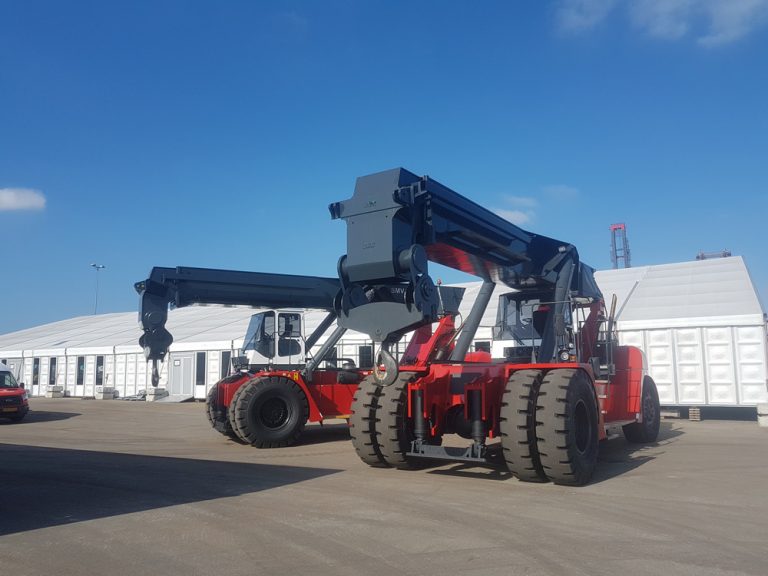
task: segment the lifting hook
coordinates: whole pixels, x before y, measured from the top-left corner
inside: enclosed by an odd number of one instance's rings
[[[399,365],[397,361],[388,350],[388,346],[383,343],[373,367],[373,373],[375,384],[379,386],[389,386],[394,383],[397,378],[399,370]],[[383,365],[384,371],[380,370]]]

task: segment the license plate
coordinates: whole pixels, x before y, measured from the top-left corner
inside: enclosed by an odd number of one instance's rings
[[[1,408],[0,411],[5,412],[17,412],[18,410],[18,408],[14,407],[3,407],[5,408]]]

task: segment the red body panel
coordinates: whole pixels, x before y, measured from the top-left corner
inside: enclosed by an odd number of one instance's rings
[[[28,408],[28,402],[26,392],[20,388],[0,388],[0,417],[14,416],[21,412],[27,413]],[[8,400],[8,402],[14,402],[14,404],[7,403],[3,400],[13,398],[16,400]]]
[[[644,375],[642,352],[637,348],[630,346],[616,346],[614,352],[615,374],[607,385],[597,387],[604,389],[602,395],[606,397],[601,399],[601,408],[605,413],[607,422],[634,421],[641,410],[641,403],[642,383]]]
[[[340,374],[350,374],[344,371],[329,369],[315,371],[312,376],[312,382],[308,384],[304,379],[300,371],[294,370],[268,370],[257,372],[246,372],[228,377],[219,382],[218,392],[220,404],[228,408],[236,392],[241,386],[253,378],[258,377],[281,376],[295,381],[304,392],[307,398],[309,406],[309,422],[321,422],[326,419],[346,417],[350,415],[353,396],[357,388],[357,382],[345,383],[339,382]],[[367,372],[360,372],[364,377]]]

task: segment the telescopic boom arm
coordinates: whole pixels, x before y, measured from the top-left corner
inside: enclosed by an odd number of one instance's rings
[[[154,267],[148,279],[136,283],[134,287],[140,296],[140,321],[143,331],[140,341],[147,360],[153,360],[153,385],[158,385],[157,363],[163,360],[174,339],[165,327],[167,321],[169,305],[175,309],[193,304],[214,304],[244,305],[269,308],[314,308],[328,311],[330,318],[322,324],[327,328],[331,324],[335,315],[333,311],[333,301],[339,290],[338,278],[333,278],[184,267],[170,268]]]

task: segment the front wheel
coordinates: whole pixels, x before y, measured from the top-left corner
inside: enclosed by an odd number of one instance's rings
[[[624,435],[628,442],[633,443],[651,443],[657,440],[660,427],[660,405],[657,388],[653,379],[649,376],[645,376],[643,380],[643,386],[641,400],[641,421],[625,425],[623,428]]]
[[[353,447],[362,461],[372,467],[389,467],[381,452],[376,429],[377,415],[382,388],[376,385],[372,375],[365,378],[359,383],[353,399],[349,421],[350,434]]]
[[[228,416],[227,409],[220,400],[219,395],[219,383],[215,383],[211,388],[206,400],[206,414],[210,425],[218,432],[236,441],[241,441],[232,427]]]
[[[14,423],[18,423],[19,422],[27,415],[28,411],[27,409],[26,411],[22,411],[9,417],[9,420]]]
[[[258,448],[272,448],[292,445],[298,440],[306,424],[310,412],[307,398],[300,386],[293,380],[279,376],[253,378],[243,385],[236,395],[231,409],[235,431],[242,440]]]
[[[541,465],[536,436],[536,405],[543,373],[538,370],[518,370],[511,375],[505,387],[500,412],[501,443],[506,464],[511,473],[521,481],[534,482],[546,482],[547,478]]]
[[[555,369],[547,373],[541,381],[537,402],[536,429],[537,443],[542,468],[547,477],[556,484],[577,486],[584,485],[590,480],[597,462],[599,437],[597,403],[592,382],[582,370],[572,369]]]

